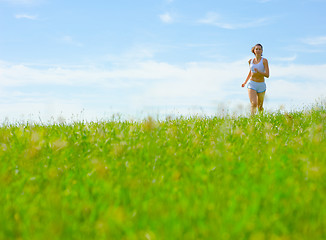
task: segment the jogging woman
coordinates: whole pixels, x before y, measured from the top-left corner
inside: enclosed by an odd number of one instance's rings
[[[269,68],[267,59],[262,57],[263,48],[261,44],[256,44],[251,51],[255,54],[255,58],[248,60],[249,64],[250,70],[248,75],[245,81],[242,85],[244,88],[249,79],[250,80],[247,86],[248,90],[249,99],[251,104],[251,114],[253,115],[256,113],[257,107],[260,112],[263,111],[263,105],[265,94],[266,89],[265,78],[269,78]]]

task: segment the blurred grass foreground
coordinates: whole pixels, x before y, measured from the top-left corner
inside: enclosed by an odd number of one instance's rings
[[[260,114],[253,117],[183,117],[161,121],[150,118],[143,121],[115,121],[49,125],[31,124],[1,125],[0,133],[0,239],[154,239],[247,239],[251,240],[326,239],[326,145],[325,136],[326,106],[317,106],[307,110],[285,113],[280,112]]]

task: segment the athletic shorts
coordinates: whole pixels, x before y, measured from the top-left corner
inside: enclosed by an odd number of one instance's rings
[[[261,93],[266,91],[266,83],[264,82],[257,82],[250,80],[247,86],[248,89],[252,89],[256,91],[257,93]]]

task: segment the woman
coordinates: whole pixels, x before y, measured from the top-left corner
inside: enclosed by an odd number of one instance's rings
[[[255,54],[255,58],[248,60],[249,64],[250,70],[248,75],[245,81],[242,85],[243,88],[248,81],[250,78],[250,80],[247,86],[248,90],[249,99],[251,104],[251,113],[253,116],[256,112],[257,107],[260,112],[263,111],[263,105],[265,94],[266,89],[265,78],[269,78],[269,68],[267,59],[262,57],[263,48],[261,44],[256,44],[251,51]]]

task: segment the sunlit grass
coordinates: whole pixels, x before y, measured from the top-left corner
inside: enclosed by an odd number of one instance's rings
[[[171,119],[160,121],[149,118],[143,121],[115,121],[49,125],[31,124],[3,125],[0,129],[0,239],[253,239],[326,239],[326,153],[325,130],[326,112],[325,107],[316,107],[309,110],[286,113],[274,113],[260,114],[254,117],[195,117]]]

